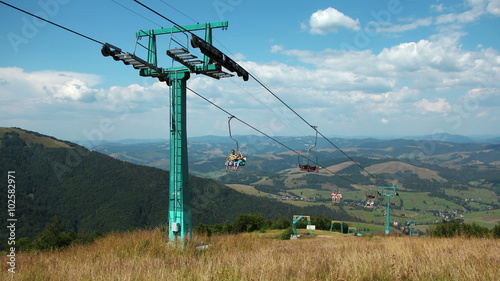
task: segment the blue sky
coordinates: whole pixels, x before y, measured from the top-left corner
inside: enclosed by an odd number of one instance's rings
[[[387,1],[270,1],[226,0],[200,1],[144,1],[143,2],[180,25],[221,21],[229,21],[228,30],[214,29],[214,45],[235,59],[324,135],[353,137],[360,136],[387,137],[410,136],[444,133],[468,135],[500,135],[500,35],[500,0],[434,1],[391,0]],[[168,87],[154,78],[140,77],[136,69],[100,55],[100,45],[48,24],[41,22],[6,6],[0,4],[0,126],[15,126],[70,140],[99,140],[169,138],[169,112]],[[136,46],[135,32],[173,25],[131,1],[111,1],[39,0],[33,1],[7,2],[103,42],[108,42],[132,53]],[[314,131],[251,78],[247,83],[236,77],[217,80],[200,75],[191,75],[188,86],[244,121],[272,136],[295,135],[313,135]],[[193,94],[188,94],[188,136],[228,135],[227,115]],[[241,123],[233,122],[233,134],[259,134]],[[158,37],[160,53],[164,53],[170,42],[170,36]],[[168,67],[173,64],[164,54],[159,61],[159,66]],[[145,58],[144,50],[138,47],[136,54]],[[186,37],[179,34],[175,38],[184,42]]]

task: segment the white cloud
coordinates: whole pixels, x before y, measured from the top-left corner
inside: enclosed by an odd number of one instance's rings
[[[284,46],[282,45],[275,45],[271,46],[271,53],[277,53],[283,50],[284,48]]]
[[[465,52],[459,49],[455,42],[447,40],[449,38],[444,38],[440,41],[421,40],[417,42],[413,42],[403,43],[384,50],[378,55],[380,60],[384,60],[390,62],[398,71],[411,71],[411,72],[430,68],[442,71],[454,71],[463,70],[466,65],[472,61],[469,52]]]
[[[463,107],[469,109],[475,109],[479,107],[485,107],[483,108],[494,107],[500,107],[500,88],[476,88],[469,90],[466,94],[462,96],[457,99],[457,103]]]
[[[289,56],[286,62],[259,63],[251,61],[242,61],[241,65],[255,75],[288,104],[308,120],[321,128],[323,132],[341,131],[345,134],[369,134],[372,127],[383,124],[388,128],[413,120],[433,127],[435,120],[464,108],[472,118],[489,117],[480,119],[484,122],[493,122],[498,115],[500,104],[500,56],[497,50],[480,48],[470,52],[460,45],[462,33],[453,33],[390,46],[377,53],[369,50],[364,51],[325,49],[320,51],[287,49],[282,45],[273,45],[269,51]],[[149,125],[152,132],[156,126],[168,129],[168,88],[165,83],[151,82],[120,87],[98,88],[100,78],[94,75],[55,71],[29,72],[19,68],[0,68],[0,120],[4,125],[9,115],[22,125],[22,118],[36,124],[39,120],[57,120],[57,124],[73,124],[75,119],[99,125],[99,118],[114,118],[124,124],[120,114],[124,112],[128,114],[127,124],[139,124],[144,133]],[[302,122],[270,94],[252,80],[243,83],[240,78],[216,80],[193,74],[189,81],[189,86],[218,105],[253,125],[278,135],[289,134],[301,134],[294,130],[288,130],[290,124],[296,126]],[[189,128],[197,135],[216,133],[224,136],[227,131],[227,114],[219,110],[188,91],[188,108]],[[241,125],[235,125],[237,133],[257,133]],[[297,129],[307,132],[308,127]]]
[[[438,12],[443,12],[444,10],[444,8],[443,4],[438,4],[440,5],[431,5],[431,9],[432,9]]]
[[[44,89],[47,93],[49,95],[48,99],[52,99],[69,101],[92,102],[96,100],[95,95],[98,92],[94,89],[91,89],[85,82],[78,79],[73,79],[66,81],[60,85],[53,85],[50,87],[44,87]]]
[[[311,28],[310,31],[313,34],[325,34],[331,32],[336,32],[340,28],[345,28],[355,30],[360,30],[360,24],[358,19],[355,20],[345,15],[341,12],[334,8],[330,7],[324,10],[319,10],[312,14],[309,21],[309,24]]]
[[[436,17],[436,24],[444,24],[457,23],[462,24],[476,21],[476,20],[487,12],[486,10],[487,2],[489,1],[481,0],[468,0],[467,3],[471,8],[471,9],[461,13],[451,13],[440,15]]]
[[[500,16],[500,0],[490,0],[487,6],[487,11],[496,16]]]
[[[233,54],[232,58],[235,60],[243,60],[245,59],[245,55],[241,53],[237,53]]]
[[[83,98],[87,95],[85,91],[89,90],[91,86],[95,85],[100,82],[100,78],[96,75],[90,74],[59,71],[48,70],[42,71],[27,72],[20,68],[14,67],[9,67],[5,68],[0,68],[0,80],[3,81],[0,90],[1,96],[5,98],[11,96],[31,98],[61,98]]]
[[[321,85],[338,89],[362,90],[384,92],[397,87],[398,81],[408,81],[412,89],[445,91],[467,87],[476,87],[481,84],[488,85],[488,87],[500,87],[500,81],[496,78],[500,76],[500,56],[498,52],[492,49],[479,49],[475,52],[462,49],[458,35],[450,34],[454,37],[436,37],[432,39],[402,43],[382,50],[379,54],[375,54],[368,50],[360,51],[347,51],[327,49],[322,51],[292,50],[283,49],[281,53],[297,59],[304,64],[315,66],[312,71],[304,67],[300,71],[297,66],[292,68],[298,72],[304,71],[310,75],[315,74],[314,78],[325,77],[318,81]],[[298,81],[311,78],[303,75],[297,77]],[[284,64],[281,69],[288,69],[293,67]],[[291,74],[289,69],[283,78]],[[273,70],[279,74],[283,71]],[[273,75],[271,71],[268,75]]]
[[[469,0],[465,2],[469,9],[463,12],[457,13],[451,13],[441,14],[434,17],[429,17],[418,19],[409,18],[405,19],[400,19],[400,21],[412,21],[407,24],[401,24],[385,23],[382,27],[379,22],[374,25],[379,27],[375,30],[378,32],[393,33],[399,33],[424,27],[434,25],[439,26],[439,29],[447,33],[451,30],[458,30],[462,28],[464,24],[477,21],[479,18],[488,13],[498,16],[500,16],[500,0]],[[453,10],[452,8],[446,7],[442,4],[437,5],[430,5],[431,9],[439,13],[443,13],[447,10]]]
[[[389,24],[388,26],[380,27],[377,28],[377,32],[397,33],[416,29],[423,26],[430,26],[433,22],[433,21],[432,17],[428,17],[426,18],[418,19],[408,24]]]
[[[437,99],[430,101],[432,100],[423,99],[419,101],[414,104],[417,109],[421,114],[425,114],[430,112],[435,113],[444,113],[449,112],[452,108],[452,106],[443,98],[437,98]]]
[[[487,117],[488,116],[488,112],[487,111],[483,111],[479,113],[475,116],[478,117]]]

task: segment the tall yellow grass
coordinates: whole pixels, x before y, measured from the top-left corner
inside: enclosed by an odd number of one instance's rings
[[[39,253],[17,253],[16,273],[12,274],[7,271],[6,257],[2,257],[0,280],[170,280],[327,280],[500,280],[500,240],[488,239],[401,237],[356,237],[317,231],[320,235],[314,238],[283,241],[269,238],[269,235],[259,233],[208,237],[201,236],[195,237],[195,241],[209,244],[208,249],[199,250],[192,246],[187,246],[183,249],[167,246],[164,234],[157,230],[109,235],[89,245],[76,245],[60,251]]]

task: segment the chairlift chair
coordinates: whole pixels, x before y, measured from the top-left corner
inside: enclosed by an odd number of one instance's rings
[[[313,165],[309,165],[310,159],[311,154],[310,153],[313,148],[317,145],[317,137],[318,133],[317,130],[317,126],[311,126],[316,132],[315,138],[315,142],[313,146],[311,146],[308,150],[307,157],[307,164],[301,164],[300,161],[300,154],[298,157],[298,167],[301,171],[312,172],[319,172],[320,168],[320,167]],[[316,156],[316,160],[315,163],[319,162],[318,161]]]
[[[235,116],[230,116],[228,120],[228,125],[229,135],[232,140],[235,141],[236,146],[236,150],[235,150],[237,153],[240,152],[239,145],[238,141],[234,138],[232,136],[231,125],[230,123],[233,118],[235,118]],[[241,167],[246,165],[247,157],[247,155],[242,153],[243,154],[243,158],[241,162],[239,162],[238,166]],[[247,150],[248,152],[248,148],[246,145],[245,147]]]

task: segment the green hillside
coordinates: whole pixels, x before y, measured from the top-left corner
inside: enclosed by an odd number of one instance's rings
[[[119,231],[163,225],[167,223],[169,172],[161,169],[138,165],[116,159],[69,142],[58,141],[50,137],[18,129],[4,129],[0,139],[0,170],[5,180],[0,183],[2,190],[7,190],[7,171],[15,171],[15,215],[17,219],[16,230],[17,237],[35,237],[55,217],[60,219],[65,230],[73,230],[78,233]],[[242,194],[214,180],[192,176],[189,180],[192,202],[193,224],[213,224],[234,221],[239,214],[261,213],[267,218],[290,217],[298,213],[306,213],[312,216],[340,217],[345,220],[357,220],[341,210],[334,210],[321,206],[301,208],[266,198]],[[0,209],[7,210],[7,200],[0,200]],[[6,242],[7,231],[2,230],[0,239]],[[1,212],[0,220],[7,221],[7,212]]]
[[[4,135],[5,133],[14,132],[18,134],[28,146],[34,145],[35,144],[39,144],[45,147],[54,148],[61,147],[68,148],[72,145],[70,143],[59,140],[52,137],[42,135],[38,133],[24,130],[19,128],[14,128],[0,127],[0,136]]]
[[[256,136],[238,136],[241,147],[247,147],[248,164],[236,173],[226,173],[223,165],[225,152],[234,145],[224,137],[194,138],[189,141],[189,165],[190,173],[200,176],[217,180],[229,185],[239,192],[273,199],[296,206],[325,206],[332,209],[342,209],[363,221],[384,224],[385,199],[379,196],[375,200],[375,207],[367,208],[367,195],[376,195],[379,185],[398,186],[400,196],[393,200],[393,221],[404,222],[409,219],[415,220],[420,224],[429,224],[446,219],[467,219],[478,214],[480,220],[490,227],[499,222],[500,218],[492,219],[487,217],[485,212],[500,209],[499,193],[500,189],[500,145],[493,143],[457,143],[427,140],[332,139],[338,145],[366,170],[362,170],[343,154],[323,140],[318,140],[318,144],[311,154],[324,168],[317,173],[300,172],[297,168],[299,160],[296,154],[283,147],[271,143],[267,140]],[[103,145],[94,149],[124,160],[167,169],[164,163],[168,163],[168,144],[164,143]],[[314,144],[314,137],[275,137],[281,142],[304,153],[305,144]],[[343,203],[332,203],[330,194],[334,191],[343,192]],[[376,183],[367,171],[381,180]]]

